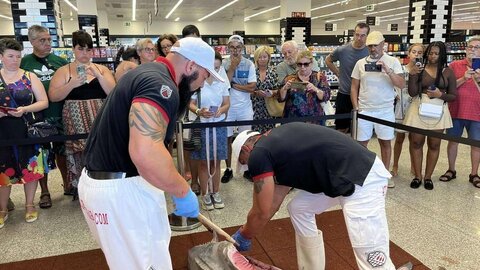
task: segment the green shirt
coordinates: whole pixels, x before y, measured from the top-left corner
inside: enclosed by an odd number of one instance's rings
[[[48,94],[50,82],[56,70],[65,65],[69,63],[66,60],[52,53],[50,53],[47,57],[43,58],[45,61],[38,57],[33,54],[30,54],[23,57],[21,63],[20,68],[35,73],[40,80],[44,86],[47,93]],[[44,116],[47,118],[55,118],[62,117],[63,101],[59,102],[49,102],[49,106],[44,112]]]

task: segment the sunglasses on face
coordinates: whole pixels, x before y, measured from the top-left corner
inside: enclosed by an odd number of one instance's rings
[[[143,50],[148,53],[156,52],[155,51],[155,49],[153,48],[144,48]]]
[[[298,64],[297,62],[297,67],[303,67],[301,66],[305,67],[308,67],[309,66],[311,62],[303,62],[305,63],[300,62]]]

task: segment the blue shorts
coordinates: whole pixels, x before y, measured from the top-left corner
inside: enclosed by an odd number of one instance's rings
[[[464,129],[466,129],[467,130],[468,138],[474,140],[480,140],[480,122],[476,121],[460,119],[454,119],[456,118],[452,119],[453,125],[453,127],[448,129],[447,130],[446,134],[452,136],[461,137],[463,133]]]

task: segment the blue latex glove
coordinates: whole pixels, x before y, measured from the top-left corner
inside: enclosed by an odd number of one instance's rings
[[[232,238],[237,242],[238,246],[236,246],[237,250],[242,251],[246,251],[250,250],[251,246],[251,240],[243,237],[240,232],[240,228],[233,236],[232,234]]]
[[[183,198],[179,198],[174,196],[172,196],[173,201],[175,205],[175,209],[173,213],[178,216],[188,217],[193,218],[197,218],[199,214],[199,205],[197,197],[192,191],[190,188],[189,191]]]

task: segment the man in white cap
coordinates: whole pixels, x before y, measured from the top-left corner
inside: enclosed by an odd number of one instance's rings
[[[362,114],[381,119],[395,123],[394,106],[394,101],[396,94],[394,86],[401,89],[405,86],[404,72],[398,59],[384,53],[384,38],[381,32],[377,31],[373,31],[367,36],[366,43],[369,52],[368,56],[357,61],[351,75],[352,79],[351,86],[351,100],[353,109],[358,111]],[[387,169],[389,167],[391,156],[391,141],[394,137],[394,128],[372,122],[362,119],[358,119],[357,141],[366,147],[375,130],[380,145],[382,161]],[[394,182],[390,179],[388,187],[394,187]]]
[[[169,253],[170,229],[164,192],[171,193],[175,206],[175,215],[187,217],[197,217],[199,212],[198,200],[183,177],[178,173],[166,146],[173,136],[176,119],[186,108],[193,90],[203,86],[205,80],[211,75],[218,80],[223,81],[214,68],[214,50],[199,38],[189,37],[176,42],[167,56],[158,62],[143,64],[126,74],[108,97],[96,119],[88,139],[85,151],[86,167],[83,171],[78,188],[81,207],[90,230],[104,253],[110,269],[173,269]]]
[[[228,48],[231,56],[225,60],[223,64],[227,73],[231,85],[230,92],[230,107],[228,112],[226,121],[236,121],[253,120],[253,109],[250,95],[255,92],[257,78],[253,62],[243,56],[244,42],[242,37],[238,35],[231,35],[228,40]],[[237,127],[227,127],[228,145],[228,153],[226,163],[227,167],[221,179],[222,183],[228,183],[233,176],[231,166],[231,144],[233,140],[234,129],[238,129],[239,133],[245,130],[250,130],[252,126],[241,126]]]
[[[377,156],[344,134],[322,126],[303,123],[289,123],[273,129],[262,135],[256,132],[245,131],[238,135],[232,145],[233,154],[238,171],[248,169],[252,175],[254,184],[253,205],[247,217],[247,222],[232,236],[239,245],[239,251],[245,251],[250,249],[252,238],[262,231],[265,225],[278,210],[288,192],[293,188],[298,189],[296,195],[288,205],[288,209],[296,234],[296,245],[298,269],[313,270],[325,270],[325,256],[322,232],[318,230],[314,216],[338,204],[342,206],[348,232],[359,269],[395,269],[389,255],[389,235],[385,209],[385,198],[389,173]]]

